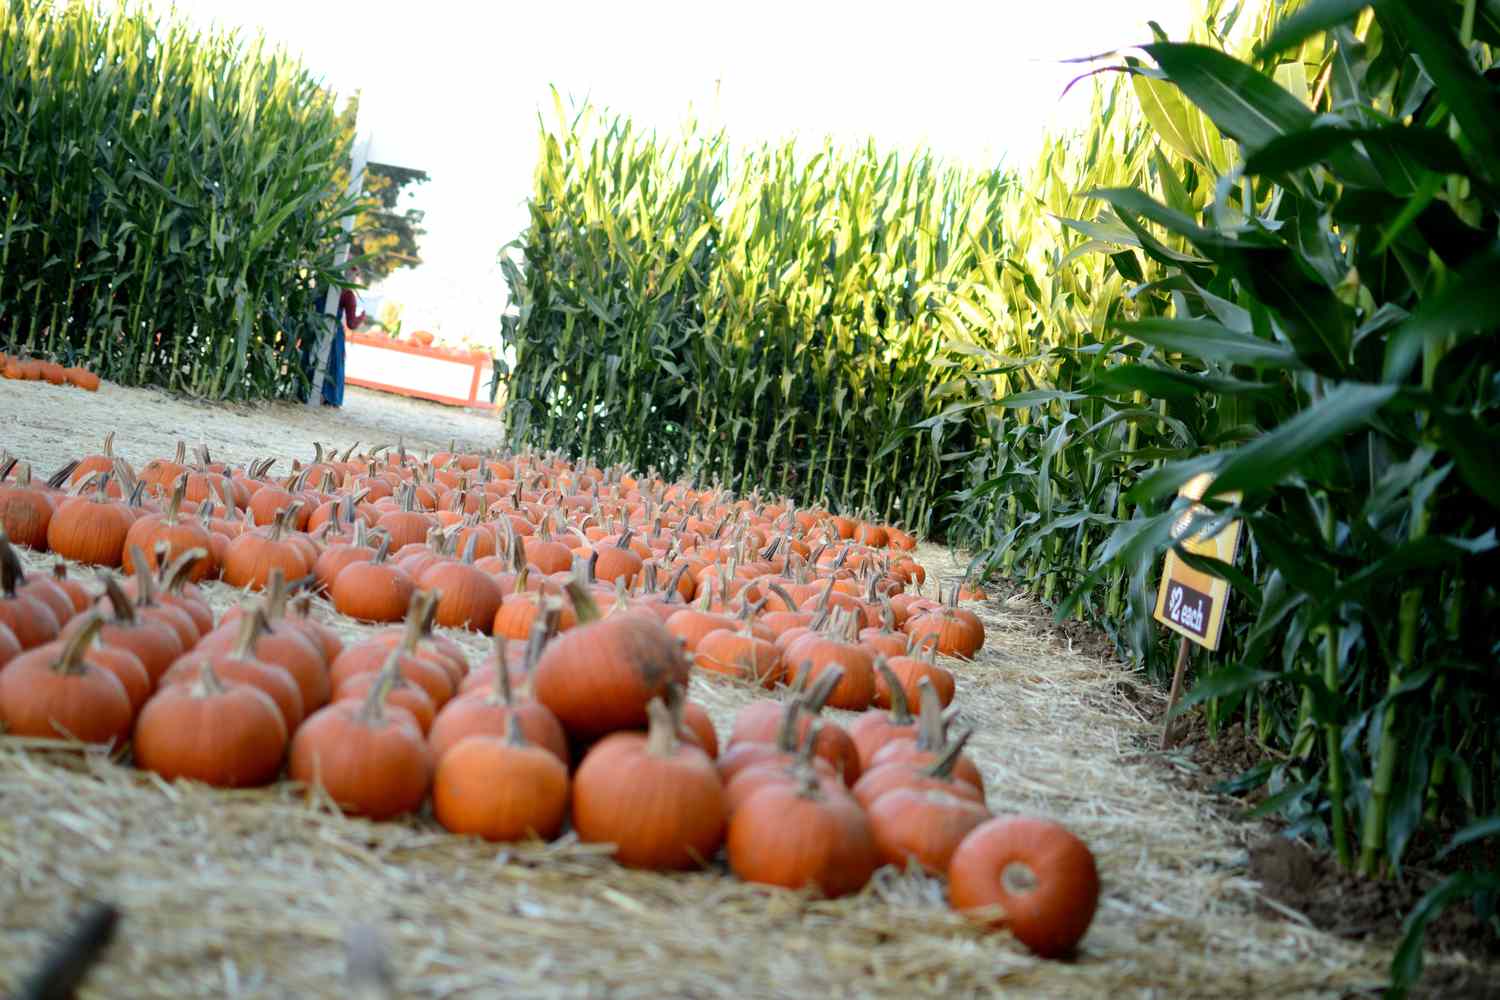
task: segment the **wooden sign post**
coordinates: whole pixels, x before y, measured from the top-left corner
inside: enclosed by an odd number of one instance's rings
[[[1233,563],[1236,557],[1242,522],[1234,519],[1210,534],[1212,510],[1200,502],[1212,480],[1212,475],[1204,472],[1181,487],[1178,495],[1195,501],[1184,509],[1172,529],[1174,547],[1167,552],[1153,618],[1180,636],[1161,744],[1164,749],[1168,746],[1172,723],[1171,714],[1180,699],[1182,685],[1190,657],[1190,641],[1211,651],[1219,648],[1230,585],[1226,580],[1188,566],[1177,553],[1177,546],[1190,553]],[[1237,503],[1243,494],[1232,492],[1221,499]],[[1195,520],[1199,526],[1189,536]]]

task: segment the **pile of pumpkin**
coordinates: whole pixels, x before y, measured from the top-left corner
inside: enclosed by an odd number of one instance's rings
[[[39,483],[14,458],[0,462],[0,525],[12,542],[99,567],[100,593],[86,587],[59,562],[50,576],[27,577],[8,541],[0,545],[0,719],[9,733],[129,747],[138,768],[230,788],[270,784],[284,773],[349,813],[379,820],[430,808],[444,828],[497,841],[559,836],[567,824],[581,840],[611,844],[621,864],[665,871],[704,867],[723,850],[730,870],[747,881],[840,895],[859,891],[881,864],[915,865],[948,878],[952,905],[993,926],[1006,926],[1039,955],[1065,955],[1085,933],[1097,904],[1098,876],[1087,846],[1060,825],[1039,819],[990,817],[979,771],[944,718],[956,681],[934,655],[972,657],[985,630],[972,611],[907,590],[925,577],[899,529],[535,456],[324,452],[283,478],[270,476],[270,460],[229,468],[200,448],[133,469],[106,446]],[[722,750],[710,716],[687,696],[697,675],[786,690],[742,709]],[[352,619],[393,625],[349,645],[308,612],[316,592]],[[214,578],[259,594],[216,621],[198,583]],[[493,651],[478,665],[433,625],[490,633]],[[861,713],[846,727],[821,714],[825,706]]]
[[[54,385],[67,385],[93,392],[99,390],[100,377],[83,366],[65,366],[57,362],[20,356],[15,356],[0,352],[0,378],[22,381],[44,381]]]

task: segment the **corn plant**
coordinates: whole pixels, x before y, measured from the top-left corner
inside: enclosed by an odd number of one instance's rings
[[[306,382],[296,344],[312,338],[323,323],[316,283],[330,280],[340,219],[354,208],[332,184],[336,167],[348,157],[331,98],[302,66],[258,40],[194,32],[178,20],[157,25],[150,12],[127,5],[54,4],[45,0],[6,0],[0,7],[0,257],[0,343],[8,349],[87,365],[106,378],[214,398],[293,396]]]
[[[810,156],[792,144],[760,147],[731,158],[725,138],[689,129],[675,140],[639,132],[628,120],[585,109],[569,118],[559,106],[555,122],[544,123],[529,228],[519,245],[520,259],[502,261],[516,310],[504,323],[505,340],[514,354],[507,414],[513,436],[537,444],[767,490],[925,527],[942,519],[941,505],[962,485],[963,464],[981,432],[968,420],[945,420],[957,401],[1005,304],[994,289],[1004,262],[1001,216],[1013,180],[1000,170],[978,175],[943,166],[926,155],[907,160],[866,147],[847,150],[826,146]]]

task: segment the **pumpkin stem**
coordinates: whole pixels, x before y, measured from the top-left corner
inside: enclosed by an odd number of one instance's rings
[[[168,524],[176,524],[179,519],[181,506],[184,502],[188,480],[188,472],[183,472],[176,479],[162,520]]]
[[[814,680],[803,697],[802,705],[809,714],[814,715],[820,712],[844,675],[844,670],[836,665],[832,665]]]
[[[599,620],[602,616],[597,604],[589,590],[582,580],[576,577],[566,582],[565,589],[572,603],[577,620],[580,625],[585,625]]]
[[[919,706],[917,744],[919,749],[934,752],[940,752],[945,741],[945,726],[942,716],[942,708],[939,696],[928,678],[924,677],[919,681]]]
[[[136,616],[134,607],[122,588],[113,575],[101,574],[105,593],[110,605],[114,616],[117,621],[128,626],[133,626],[136,622]]]
[[[136,599],[135,603],[137,607],[151,607],[156,603],[155,576],[150,570],[150,565],[147,561],[144,553],[139,545],[131,544],[130,551],[132,562],[136,569],[135,577],[136,581]]]
[[[776,740],[776,746],[779,751],[790,754],[795,753],[797,749],[797,731],[801,710],[800,700],[795,698],[790,700],[785,704]]]
[[[392,688],[396,686],[396,679],[399,675],[400,661],[403,651],[399,645],[390,651],[380,671],[377,681],[373,684],[362,705],[357,717],[358,721],[366,725],[377,725],[384,721],[383,709],[387,697]]]
[[[401,641],[397,648],[408,654],[416,650],[420,641],[431,630],[427,615],[436,608],[430,591],[419,591],[413,595],[410,602]]]
[[[647,752],[653,756],[662,757],[674,757],[677,751],[678,738],[672,713],[662,698],[656,697],[651,700],[647,707],[649,726],[647,742]]]
[[[9,599],[15,596],[16,588],[24,582],[25,576],[23,568],[16,553],[3,529],[0,529],[0,594]]]
[[[284,616],[290,590],[287,586],[283,570],[279,567],[275,567],[269,573],[264,600],[265,615],[268,620],[278,619]]]
[[[97,613],[90,613],[84,620],[81,626],[66,642],[51,667],[54,673],[77,676],[86,672],[86,665],[83,658],[86,651],[93,643],[103,625],[103,617]]]
[[[258,607],[242,607],[242,615],[232,654],[235,659],[254,659],[254,646],[261,633],[269,630],[269,625],[264,610]]]
[[[766,588],[784,602],[787,611],[795,612],[799,610],[797,603],[787,590],[779,583],[774,581],[767,581]]]
[[[921,772],[925,776],[945,780],[949,780],[964,749],[973,734],[973,730],[963,730],[955,738],[947,747],[943,749],[942,754],[932,765]]]
[[[875,668],[887,685],[891,704],[889,716],[892,724],[904,726],[909,725],[915,721],[903,686],[883,655],[876,657]]]

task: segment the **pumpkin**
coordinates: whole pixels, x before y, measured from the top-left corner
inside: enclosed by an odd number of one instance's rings
[[[498,664],[490,687],[457,697],[447,703],[432,725],[427,738],[434,758],[440,762],[447,752],[465,738],[474,735],[503,736],[513,724],[518,725],[527,744],[554,753],[562,763],[570,759],[567,739],[561,724],[546,706],[530,698],[517,699],[512,690],[510,671],[504,664],[504,652],[497,650]],[[547,636],[546,623],[538,622],[528,643],[523,663],[523,671],[529,674],[534,667]]]
[[[647,703],[666,694],[669,684],[688,684],[690,668],[677,640],[649,612],[627,613],[600,619],[598,608],[582,581],[574,578],[566,586],[581,625],[559,635],[545,648],[531,676],[534,697],[552,710],[570,736],[585,740],[619,730],[643,727],[647,722]]]
[[[64,380],[67,384],[89,392],[97,392],[101,383],[100,376],[80,366],[72,366],[63,369]]]
[[[43,550],[47,548],[47,533],[54,509],[45,492],[32,484],[30,465],[20,464],[20,473],[14,481],[8,480],[9,473],[18,463],[11,458],[0,471],[0,529],[13,543],[34,549]]]
[[[113,576],[106,575],[102,577],[105,590],[101,604],[110,611],[103,623],[100,633],[102,641],[108,645],[127,649],[136,655],[154,683],[185,650],[180,634],[164,621],[146,619],[137,615],[135,607]],[[69,623],[64,632],[65,637],[73,635],[81,627],[80,618]]]
[[[783,672],[781,651],[773,642],[754,636],[747,626],[739,630],[717,629],[702,637],[697,644],[694,662],[698,669],[770,688],[781,678]]]
[[[919,647],[924,641],[934,641],[937,653],[971,660],[984,643],[984,627],[973,612],[956,606],[958,588],[954,587],[943,607],[913,616],[905,625],[905,630]]]
[[[235,644],[227,653],[193,650],[181,656],[161,678],[161,685],[196,684],[209,667],[221,682],[247,685],[263,692],[276,704],[288,733],[295,731],[304,719],[304,700],[296,682],[285,669],[256,657],[254,651],[257,639],[266,626],[264,612],[258,608],[240,619]]]
[[[386,533],[392,551],[398,551],[405,545],[425,542],[430,529],[436,527],[436,520],[430,515],[417,510],[415,484],[407,484],[397,492],[398,509],[386,512],[377,520],[376,527]]]
[[[869,822],[882,862],[905,868],[912,862],[933,875],[944,875],[955,851],[968,833],[991,817],[983,804],[942,790],[897,788],[879,797],[868,809]]]
[[[617,732],[600,741],[586,754],[575,776],[572,789],[573,826],[581,841],[614,844],[614,858],[629,867],[657,870],[680,870],[704,866],[723,843],[726,812],[724,789],[714,764],[701,748],[679,741],[672,713],[661,698],[652,698],[647,707],[650,724],[649,733]]]
[[[134,520],[127,507],[111,498],[108,493],[109,473],[102,473],[93,482],[93,495],[73,497],[59,506],[48,523],[46,544],[55,553],[72,561],[111,567],[121,565],[126,538]]]
[[[937,638],[929,635],[921,645],[908,654],[892,657],[886,662],[909,703],[920,700],[920,687],[924,679],[931,685],[938,696],[940,704],[945,707],[951,704],[956,692],[955,678],[951,671],[935,662],[932,650]],[[882,675],[877,677],[875,706],[887,708],[891,707],[891,691],[888,678]]]
[[[513,714],[507,717],[505,737],[469,735],[440,757],[433,786],[433,809],[436,820],[451,833],[477,835],[489,841],[516,841],[530,836],[550,841],[561,831],[570,798],[567,766],[551,751],[527,742],[519,716]]]
[[[924,765],[907,760],[899,760],[871,766],[851,789],[853,795],[867,809],[886,794],[898,788],[904,788],[922,791],[937,791],[984,804],[984,790],[969,780],[955,777],[954,769],[970,736],[969,732],[963,732],[945,748],[942,754],[931,764]]]
[[[375,686],[386,685],[385,703],[387,707],[403,709],[413,718],[424,737],[428,734],[436,715],[435,703],[425,689],[409,680],[400,671],[399,657],[379,672],[357,674],[347,678],[335,688],[333,701],[363,701]]]
[[[20,655],[23,651],[19,641],[8,625],[0,623],[0,669],[2,669],[16,657]]]
[[[72,603],[75,614],[80,614],[88,610],[95,603],[95,597],[83,584],[68,575],[68,568],[66,563],[59,561],[52,566],[52,579],[55,585],[67,595]]]
[[[334,606],[341,613],[362,621],[385,622],[400,621],[406,614],[417,586],[408,574],[395,565],[387,562],[390,541],[382,541],[369,561],[356,561],[345,567],[335,578],[332,593]]]
[[[87,456],[78,462],[67,479],[70,484],[79,484],[94,474],[113,473],[119,460],[113,451],[114,431],[109,431],[103,440],[100,453]]]
[[[985,822],[967,835],[954,852],[948,867],[950,901],[954,908],[991,928],[1007,928],[1034,953],[1047,959],[1069,955],[1087,932],[1097,906],[1100,885],[1094,857],[1083,841],[1060,824],[1043,819],[1024,817],[1002,817]]]
[[[835,898],[861,890],[878,866],[878,854],[866,815],[847,792],[833,790],[820,783],[814,770],[803,768],[798,783],[773,783],[761,788],[739,805],[729,823],[727,850],[730,869],[744,881],[796,889],[815,887],[828,897]]]
[[[476,537],[471,535],[464,547],[460,560],[439,562],[421,575],[418,585],[441,594],[434,612],[438,625],[490,633],[504,596],[499,584],[490,575],[475,567],[474,560]]]
[[[215,670],[212,657],[201,660],[197,675],[191,683],[164,684],[144,707],[136,724],[133,748],[137,765],[170,781],[185,778],[224,788],[252,787],[270,783],[278,775],[287,744],[287,727],[281,710],[267,693],[248,684],[221,681]]]
[[[382,669],[392,654],[397,656],[398,671],[404,678],[418,685],[427,693],[435,708],[441,709],[453,695],[456,688],[455,675],[444,654],[423,641],[427,616],[434,601],[434,594],[420,590],[413,597],[403,629],[394,635],[376,636],[345,648],[330,668],[330,677],[334,688],[340,687],[353,676],[377,672]]]
[[[23,649],[31,649],[58,638],[61,625],[50,604],[34,593],[28,593],[23,588],[25,577],[18,557],[8,542],[0,534],[0,624],[7,626]]]
[[[270,525],[242,532],[230,541],[224,551],[222,562],[222,579],[231,586],[240,588],[263,589],[269,581],[273,570],[279,570],[285,579],[300,579],[309,573],[314,560],[294,538],[288,536],[287,515],[293,508],[289,507],[278,514]]]
[[[796,639],[786,647],[783,658],[787,664],[809,665],[813,679],[836,664],[842,671],[841,679],[828,699],[828,706],[863,712],[872,704],[876,688],[874,659],[858,642],[857,618],[838,614],[833,621],[833,631],[828,633],[813,632]]]
[[[185,571],[189,582],[197,582],[216,574],[218,567],[211,553],[212,535],[200,522],[182,512],[187,476],[177,479],[165,510],[159,514],[148,514],[134,521],[126,535],[123,564],[126,572],[132,574],[157,570],[161,564],[157,549],[158,542],[166,545],[165,560],[172,560],[188,550],[200,550],[201,554]],[[137,548],[144,555],[146,570],[140,570],[134,552]]]
[[[225,615],[219,626],[199,643],[194,652],[212,655],[227,654],[239,648],[246,636],[243,627],[248,618],[259,619],[250,636],[251,644],[245,651],[253,658],[283,669],[295,683],[305,712],[313,711],[328,703],[332,688],[322,648],[302,627],[281,616],[283,585],[274,575],[268,593],[276,596],[255,609],[240,608]]]
[[[288,775],[294,780],[319,789],[347,813],[380,820],[417,810],[426,798],[431,782],[433,769],[429,751],[416,724],[406,712],[386,711],[385,698],[389,683],[374,685],[363,702],[334,702],[310,716],[298,730],[292,741]],[[400,651],[392,649],[387,664],[399,661]]]
[[[774,743],[784,717],[782,705],[775,701],[763,701],[746,706],[736,717],[724,760],[732,760],[728,753],[740,742]],[[850,785],[860,777],[861,768],[857,749],[846,730],[834,723],[826,721],[819,729],[815,750],[817,756],[827,761]],[[798,722],[797,739],[803,739],[826,702],[829,694],[841,680],[842,670],[835,666],[824,672],[797,698],[803,713]],[[804,667],[798,674],[798,686],[805,686],[808,672]]]
[[[147,571],[133,580],[134,602],[137,617],[143,620],[159,622],[167,625],[176,632],[185,650],[190,649],[203,637],[196,618],[181,607],[159,601],[157,595],[155,574]],[[136,562],[141,565],[145,558],[137,546],[136,551]],[[202,553],[202,549],[194,549],[189,552]]]
[[[877,674],[887,683],[889,714],[874,708],[865,712],[849,725],[848,731],[857,751],[862,771],[870,769],[875,753],[894,738],[913,737],[917,734],[917,720],[911,713],[904,689],[895,678],[884,658],[876,659]]]
[[[0,721],[9,735],[72,740],[116,746],[129,738],[133,714],[129,694],[113,672],[88,661],[87,652],[98,634],[102,621],[96,614],[79,618],[80,625],[64,643],[49,643],[13,657],[0,673]]]

